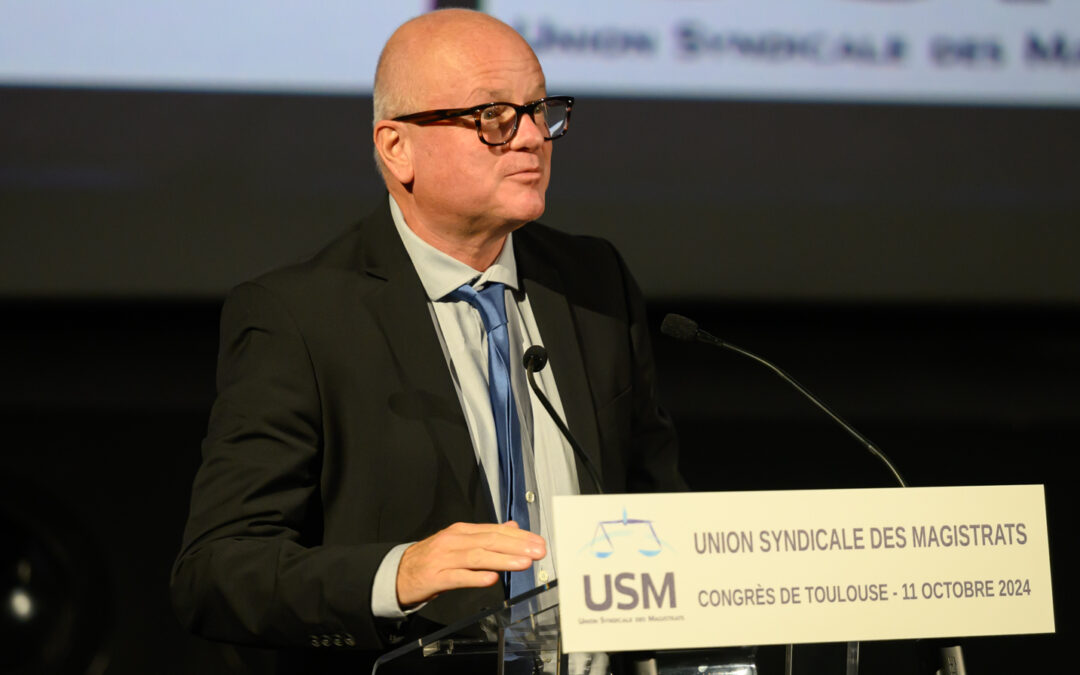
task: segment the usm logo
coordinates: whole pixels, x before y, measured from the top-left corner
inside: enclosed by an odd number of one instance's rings
[[[661,578],[647,572],[638,574],[628,571],[616,573],[604,573],[602,579],[586,574],[583,578],[586,606],[593,611],[648,609],[677,606],[675,577],[673,572],[665,572]],[[669,549],[657,533],[653,520],[629,518],[624,508],[621,519],[598,521],[592,538],[581,551],[595,558],[626,563],[639,556],[654,558]]]
[[[650,573],[642,573],[640,577],[630,572],[615,574],[614,581],[611,574],[603,574],[602,589],[597,589],[598,599],[594,593],[592,575],[584,575],[583,580],[586,606],[593,611],[605,611],[614,608],[621,610],[631,610],[641,607],[645,609],[668,607],[673,608],[677,607],[675,580],[674,572],[666,572],[658,585]]]

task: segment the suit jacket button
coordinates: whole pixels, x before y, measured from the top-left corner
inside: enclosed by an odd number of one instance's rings
[[[321,639],[321,642],[322,646],[329,647],[331,644],[331,639],[329,635],[324,634]]]
[[[333,642],[334,646],[339,647],[343,646],[343,641],[341,635],[337,634],[333,634]]]
[[[319,636],[313,634],[309,636],[311,646],[316,648],[320,646]]]
[[[344,638],[345,644],[350,647],[354,647],[356,644],[354,637],[350,634],[346,634]]]

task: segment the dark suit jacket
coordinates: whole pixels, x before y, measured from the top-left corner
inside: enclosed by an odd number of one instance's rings
[[[183,624],[199,635],[228,642],[311,649],[327,641],[348,649],[385,650],[410,628],[373,618],[370,609],[372,579],[391,546],[425,537],[456,521],[494,522],[493,506],[418,278],[385,206],[306,263],[274,272],[233,289],[222,310],[218,386],[182,549],[171,576],[173,603]],[[532,222],[513,234],[519,275],[547,347],[570,428],[601,473],[607,492],[679,490],[685,487],[677,471],[676,442],[669,420],[656,403],[653,363],[640,293],[614,248],[600,239],[570,236]],[[502,601],[502,587],[444,593],[417,614],[441,624]],[[595,492],[584,468],[578,464],[581,492]]]

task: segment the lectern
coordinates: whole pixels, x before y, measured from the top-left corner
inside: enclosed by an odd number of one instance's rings
[[[553,581],[504,602],[500,606],[467,618],[384,654],[375,663],[372,675],[417,675],[463,673],[502,675],[606,675],[612,668],[608,654],[565,654],[561,646],[557,581]],[[639,675],[756,675],[755,648],[718,648],[706,650],[690,650],[618,655],[623,671]]]

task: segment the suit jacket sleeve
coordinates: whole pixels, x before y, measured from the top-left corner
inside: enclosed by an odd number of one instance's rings
[[[203,462],[194,483],[190,515],[181,553],[173,569],[171,589],[177,616],[188,629],[206,637],[233,642],[281,646],[310,644],[326,634],[338,645],[372,649],[385,646],[371,612],[371,582],[381,560],[396,542],[349,545],[321,545],[320,456],[322,406],[305,340],[284,304],[269,290],[251,282],[232,291],[223,308],[217,381],[218,393],[203,448]]]

